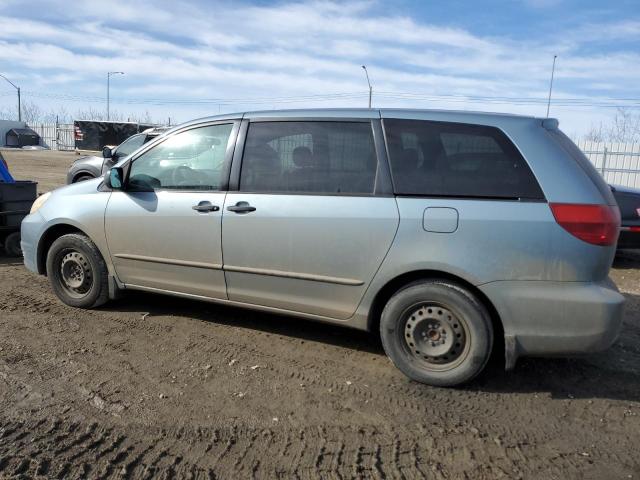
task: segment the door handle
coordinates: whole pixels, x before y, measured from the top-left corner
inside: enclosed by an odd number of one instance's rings
[[[252,212],[256,210],[256,207],[251,206],[248,202],[242,201],[240,201],[235,204],[237,205],[228,206],[226,210],[237,213],[247,213]]]
[[[192,209],[203,213],[219,211],[219,207],[215,205],[208,201],[201,201],[196,205],[192,206]]]

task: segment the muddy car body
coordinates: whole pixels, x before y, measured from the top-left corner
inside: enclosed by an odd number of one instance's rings
[[[495,344],[504,344],[507,368],[520,356],[565,355],[603,350],[613,342],[620,328],[623,298],[608,277],[621,221],[610,189],[579,150],[559,130],[556,120],[484,113],[371,109],[276,111],[211,117],[184,124],[139,149],[100,179],[62,188],[39,202],[22,225],[22,245],[26,267],[49,277],[55,292],[66,303],[80,307],[98,306],[123,290],[136,289],[253,308],[379,332],[387,354],[408,377],[434,385],[455,385],[468,381],[483,369]]]

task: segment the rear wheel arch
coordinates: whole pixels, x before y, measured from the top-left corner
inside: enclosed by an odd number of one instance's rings
[[[46,275],[46,260],[48,251],[55,240],[63,235],[71,233],[78,233],[88,237],[90,237],[79,228],[69,224],[57,224],[52,226],[43,233],[38,244],[37,253],[37,269],[39,274]]]
[[[369,312],[367,324],[368,330],[378,336],[381,314],[386,304],[395,293],[411,285],[421,281],[436,280],[442,280],[451,282],[464,288],[476,296],[479,300],[489,312],[493,328],[494,336],[494,352],[504,351],[504,328],[500,317],[496,308],[487,296],[478,288],[468,281],[456,275],[447,272],[435,270],[417,270],[404,273],[388,281],[378,292],[375,297]]]

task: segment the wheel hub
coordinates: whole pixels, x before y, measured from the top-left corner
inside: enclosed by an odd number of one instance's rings
[[[61,264],[61,277],[63,282],[67,288],[76,291],[86,290],[91,283],[91,275],[90,264],[82,254],[75,251],[73,251],[66,254],[63,258]]]
[[[424,305],[411,311],[407,316],[404,332],[404,339],[412,354],[432,363],[450,363],[459,357],[463,352],[466,340],[462,324],[450,310],[436,305]]]

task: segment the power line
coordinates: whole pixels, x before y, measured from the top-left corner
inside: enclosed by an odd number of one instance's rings
[[[110,100],[114,103],[125,105],[173,105],[177,106],[218,105],[222,106],[239,105],[255,105],[293,103],[340,100],[359,100],[368,96],[369,92],[337,92],[339,93],[316,94],[293,96],[263,97],[233,98],[172,99],[168,98],[117,98]],[[395,100],[444,101],[455,103],[516,105],[516,106],[543,105],[547,104],[547,99],[540,97],[523,97],[453,94],[430,94],[411,92],[387,91],[379,91],[375,94],[380,98]],[[590,97],[580,97],[570,98],[557,98],[553,102],[553,106],[577,107],[624,108],[640,108],[640,98]],[[27,91],[23,93],[33,97],[78,102],[103,103],[105,98],[98,96],[89,96],[37,91]],[[8,94],[0,94],[1,97]]]
[[[112,100],[115,103],[136,104],[160,104],[164,105],[175,104],[189,105],[196,104],[222,104],[255,103],[277,103],[290,101],[294,102],[301,101],[349,98],[355,98],[366,96],[366,93],[356,92],[350,93],[340,93],[298,96],[274,97],[240,98],[231,98],[185,99],[123,98]],[[40,92],[26,92],[31,96],[39,98],[49,98],[63,100],[72,100],[92,102],[104,102],[104,97],[83,96],[64,94]]]

